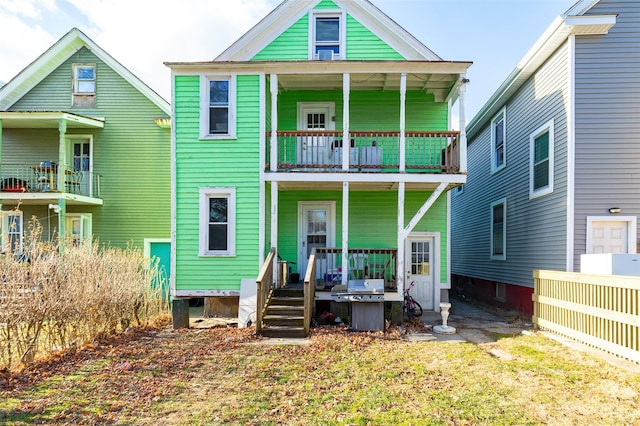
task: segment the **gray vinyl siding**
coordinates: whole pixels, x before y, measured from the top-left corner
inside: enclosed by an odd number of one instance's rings
[[[607,35],[576,38],[576,92],[575,96],[576,127],[575,242],[575,269],[579,270],[579,256],[586,251],[586,216],[607,216],[609,207],[621,207],[623,216],[639,216],[640,209],[640,1],[602,0],[589,11],[588,15],[607,14],[617,14],[617,22]]]
[[[568,47],[565,42],[520,89],[506,104],[506,168],[491,174],[491,136],[490,121],[468,144],[468,178],[462,193],[452,195],[452,273],[492,281],[533,287],[532,269],[566,269],[566,216],[567,182],[566,175],[567,153],[566,149],[568,92]],[[529,200],[529,175],[530,135],[551,119],[555,120],[554,167],[554,188],[553,193]],[[491,203],[506,198],[506,260],[490,260],[491,231],[490,214]]]

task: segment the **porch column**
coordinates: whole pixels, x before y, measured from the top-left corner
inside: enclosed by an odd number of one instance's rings
[[[405,169],[405,133],[406,111],[406,90],[407,78],[406,73],[402,73],[400,81],[400,118],[399,155],[399,171],[404,173]]]
[[[65,191],[65,172],[67,167],[66,158],[66,138],[67,124],[66,119],[63,118],[59,120],[59,151],[58,166],[57,187],[59,192],[62,193]],[[66,235],[66,231],[65,227],[66,223],[66,200],[62,198],[58,198],[58,203],[60,210],[58,214],[58,231],[61,243],[62,244]]]
[[[2,156],[2,119],[0,119],[0,162],[1,164]]]
[[[459,126],[460,130],[459,141],[459,151],[460,173],[467,173],[467,146],[466,129],[465,131],[466,123],[466,84],[468,81],[465,74],[460,75],[461,81],[459,92]]]
[[[348,281],[348,249],[349,227],[349,182],[343,182],[342,219],[342,272],[341,276],[343,285],[347,285]],[[343,153],[344,151],[344,142],[343,144]]]
[[[397,233],[398,254],[397,265],[397,291],[401,296],[404,289],[405,277],[406,277],[405,260],[405,235],[404,231],[405,199],[405,182],[399,182],[398,191],[398,200]]]
[[[277,98],[278,98],[278,74],[271,74],[270,77],[271,109],[271,128],[270,151],[270,170],[273,172],[277,171],[278,157],[278,141],[277,137],[278,123]]]
[[[278,182],[272,181],[271,184],[271,235],[270,246],[271,248],[275,247],[277,254],[278,238],[278,192],[279,194]],[[274,260],[273,270],[277,272],[277,256]]]
[[[343,76],[343,133],[342,156],[342,169],[346,171],[349,170],[350,162],[350,150],[349,123],[349,113],[350,91],[350,74],[346,72]]]

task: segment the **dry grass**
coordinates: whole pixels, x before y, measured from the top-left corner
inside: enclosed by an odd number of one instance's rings
[[[19,255],[7,252],[0,260],[0,276],[3,281],[0,285],[0,367],[9,368],[31,362],[38,357],[45,357],[55,352],[67,350],[125,330],[130,324],[144,325],[157,316],[167,315],[169,311],[168,301],[162,294],[157,264],[150,264],[140,250],[130,247],[123,249],[101,246],[96,242],[89,245],[76,246],[70,241],[42,242],[40,238],[41,230],[37,221],[32,221],[25,240],[23,252]]]
[[[35,364],[19,374],[6,377],[4,392],[0,375],[0,420],[12,424],[48,423],[55,424],[243,424],[447,425],[506,424],[531,425],[640,424],[640,376],[614,367],[586,354],[575,352],[540,335],[502,338],[491,347],[512,354],[509,360],[492,357],[481,344],[438,342],[406,342],[397,328],[384,333],[350,333],[336,327],[314,328],[311,344],[306,346],[284,346],[262,345],[252,329],[220,328],[172,332],[169,330],[139,330],[101,345],[93,345],[46,363]]]

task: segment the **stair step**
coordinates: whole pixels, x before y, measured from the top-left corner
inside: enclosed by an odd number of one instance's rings
[[[270,301],[270,305],[276,305],[297,306],[304,306],[304,297],[287,297],[273,296]]]
[[[291,297],[303,297],[304,295],[304,291],[300,289],[280,288],[274,290],[274,296]]]
[[[266,326],[274,326],[303,327],[304,323],[304,317],[299,317],[277,316],[265,316],[262,323]]]
[[[259,334],[265,337],[288,338],[303,338],[307,336],[303,327],[281,326],[267,326],[262,328]]]

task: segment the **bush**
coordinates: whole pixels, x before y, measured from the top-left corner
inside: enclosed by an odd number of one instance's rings
[[[32,220],[22,253],[18,254],[6,252],[0,262],[0,367],[10,368],[19,363],[29,363],[37,356],[45,356],[61,350],[67,350],[123,331],[131,324],[143,326],[159,317],[169,315],[170,309],[162,284],[166,278],[159,273],[157,262],[151,262],[143,256],[141,250],[130,246],[124,249],[100,245],[96,242],[75,246],[71,240],[58,240],[54,242],[40,242],[41,229],[37,220]]]

